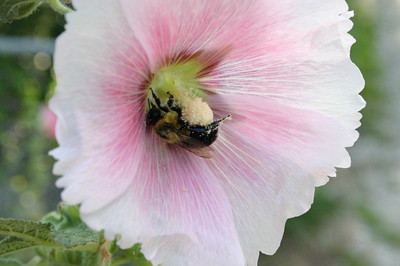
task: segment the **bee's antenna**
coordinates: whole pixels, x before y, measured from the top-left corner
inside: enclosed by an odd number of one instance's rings
[[[215,129],[216,128],[225,120],[231,120],[231,116],[232,117],[229,113],[228,115],[211,123],[209,126],[211,130]]]

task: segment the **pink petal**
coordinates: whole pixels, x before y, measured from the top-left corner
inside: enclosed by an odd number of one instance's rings
[[[221,180],[234,210],[235,222],[247,260],[251,265],[255,265],[258,257],[257,249],[267,254],[273,254],[278,247],[283,233],[284,224],[287,218],[300,215],[308,210],[313,200],[314,187],[322,185],[328,181],[327,176],[335,172],[335,165],[349,166],[350,159],[344,147],[351,145],[353,141],[350,135],[343,134],[345,130],[342,125],[333,119],[314,111],[289,107],[271,100],[261,98],[257,96],[225,95],[220,98],[229,103],[229,108],[221,102],[217,105],[231,111],[232,121],[225,122],[221,129],[219,139],[214,148],[217,152],[215,158],[210,161],[210,167]]]
[[[56,94],[51,103],[51,108],[58,115],[57,135],[61,147],[51,152],[59,160],[54,169],[54,173],[64,175],[57,182],[57,186],[66,187],[62,195],[64,200],[71,204],[82,203],[82,210],[92,210],[101,208],[124,192],[132,180],[131,176],[136,173],[140,162],[131,159],[128,155],[143,152],[138,149],[138,140],[144,136],[144,109],[145,97],[143,89],[139,85],[148,77],[146,58],[136,55],[143,53],[140,46],[130,32],[123,17],[109,15],[122,12],[117,2],[104,3],[92,11],[92,3],[76,1],[79,12],[68,14],[67,34],[63,34],[57,41],[57,49],[55,58],[57,78],[59,83]]]
[[[150,61],[151,68],[154,72],[168,58],[172,58],[184,52],[191,54],[204,49],[212,50],[214,48],[222,49],[233,42],[239,45],[236,40],[243,31],[254,25],[259,15],[263,15],[261,11],[257,12],[257,8],[262,7],[265,1],[243,0],[238,0],[224,1],[218,0],[212,1],[194,0],[190,1],[180,0],[157,0],[141,1],[121,0],[125,14],[133,31],[142,44]]]
[[[113,239],[115,234],[121,234],[120,247],[126,248],[137,242],[141,242],[145,255],[156,265],[160,263],[166,265],[243,265],[244,261],[232,216],[231,205],[218,181],[206,164],[205,160],[181,149],[164,143],[152,133],[141,146],[145,150],[138,156],[132,154],[129,159],[141,162],[138,172],[130,178],[134,181],[127,188],[126,192],[106,207],[96,211],[82,209],[82,217],[87,224],[96,230],[105,229],[107,238]],[[104,175],[97,178],[109,178]]]

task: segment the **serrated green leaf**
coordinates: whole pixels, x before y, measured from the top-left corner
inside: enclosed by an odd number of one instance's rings
[[[37,222],[24,220],[14,219],[4,219],[0,218],[0,234],[4,235],[11,236],[34,242],[40,245],[51,246],[56,246],[56,243],[52,239],[52,231],[54,230],[54,226],[52,224],[48,223]]]
[[[4,0],[0,1],[0,21],[3,22],[10,22],[16,19],[19,19],[24,18],[28,16],[34,12],[43,2],[42,0]]]
[[[35,243],[42,246],[55,247],[59,246],[69,249],[77,247],[78,249],[87,250],[95,250],[99,245],[99,235],[91,230],[85,225],[83,224],[63,230],[56,230],[53,224],[15,219],[0,219],[0,234],[11,236]],[[87,246],[87,249],[82,247]]]
[[[4,255],[27,248],[37,247],[37,250],[40,257],[49,257],[52,261],[65,263],[76,262],[80,263],[84,260],[91,265],[103,265],[102,257],[99,252],[99,248],[103,240],[98,233],[92,231],[84,224],[75,225],[76,219],[70,220],[72,227],[63,222],[69,221],[69,219],[62,219],[62,223],[61,230],[57,230],[55,225],[49,222],[38,222],[14,219],[0,219],[0,234],[7,235],[7,237],[0,241],[0,255]],[[61,214],[63,217],[65,214]]]
[[[84,224],[80,224],[80,225],[76,227],[58,231],[54,230],[52,233],[52,239],[60,245],[65,247],[69,249],[76,247],[80,247],[90,245],[97,249],[99,245],[99,235],[91,230]]]
[[[6,258],[0,258],[0,266],[22,266],[23,264],[19,261],[14,259]]]
[[[32,241],[19,238],[11,236],[5,238],[0,241],[0,256],[15,252],[21,250],[28,248],[35,247],[39,245],[38,243]]]

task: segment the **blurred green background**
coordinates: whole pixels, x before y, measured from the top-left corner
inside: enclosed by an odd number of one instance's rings
[[[355,10],[354,27],[351,33],[358,40],[352,50],[352,59],[360,68],[366,80],[366,89],[361,93],[369,105],[362,111],[363,116],[360,139],[350,151],[353,161],[352,169],[338,170],[338,177],[332,179],[328,185],[317,189],[315,203],[307,214],[288,221],[284,238],[281,247],[274,256],[260,256],[260,265],[400,265],[400,173],[399,162],[400,138],[399,93],[400,76],[400,1],[392,0],[380,1],[353,0],[348,2],[351,9]],[[51,174],[53,159],[46,154],[58,144],[45,132],[42,114],[44,106],[54,90],[55,82],[52,70],[52,40],[63,31],[64,18],[46,7],[42,7],[31,16],[26,19],[0,25],[0,217],[9,217],[39,220],[47,212],[54,210],[59,200],[59,190],[53,185],[56,177]]]

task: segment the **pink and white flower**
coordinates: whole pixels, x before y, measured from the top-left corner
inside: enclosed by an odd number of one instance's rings
[[[74,0],[76,11],[67,15],[66,32],[57,39],[55,62],[58,86],[50,107],[57,115],[56,133],[60,147],[50,153],[58,160],[53,171],[61,176],[56,185],[64,188],[62,199],[70,204],[80,204],[81,218],[94,230],[104,230],[107,239],[120,235],[119,245],[124,249],[140,241],[144,255],[156,265],[256,265],[259,253],[273,254],[280,244],[286,219],[305,213],[310,208],[315,187],[325,184],[335,173],[335,167],[350,167],[350,159],[345,147],[352,146],[358,137],[356,130],[361,116],[358,112],[366,104],[358,94],[365,84],[359,70],[350,60],[349,53],[354,40],[348,33],[352,25],[347,4],[343,0],[114,0]],[[211,159],[202,158],[177,146],[165,143],[146,123],[147,99],[152,78],[179,56],[190,58],[199,53],[198,63],[202,68],[196,77],[204,97],[217,119],[231,113],[233,120],[224,122],[212,147],[214,151]]]

